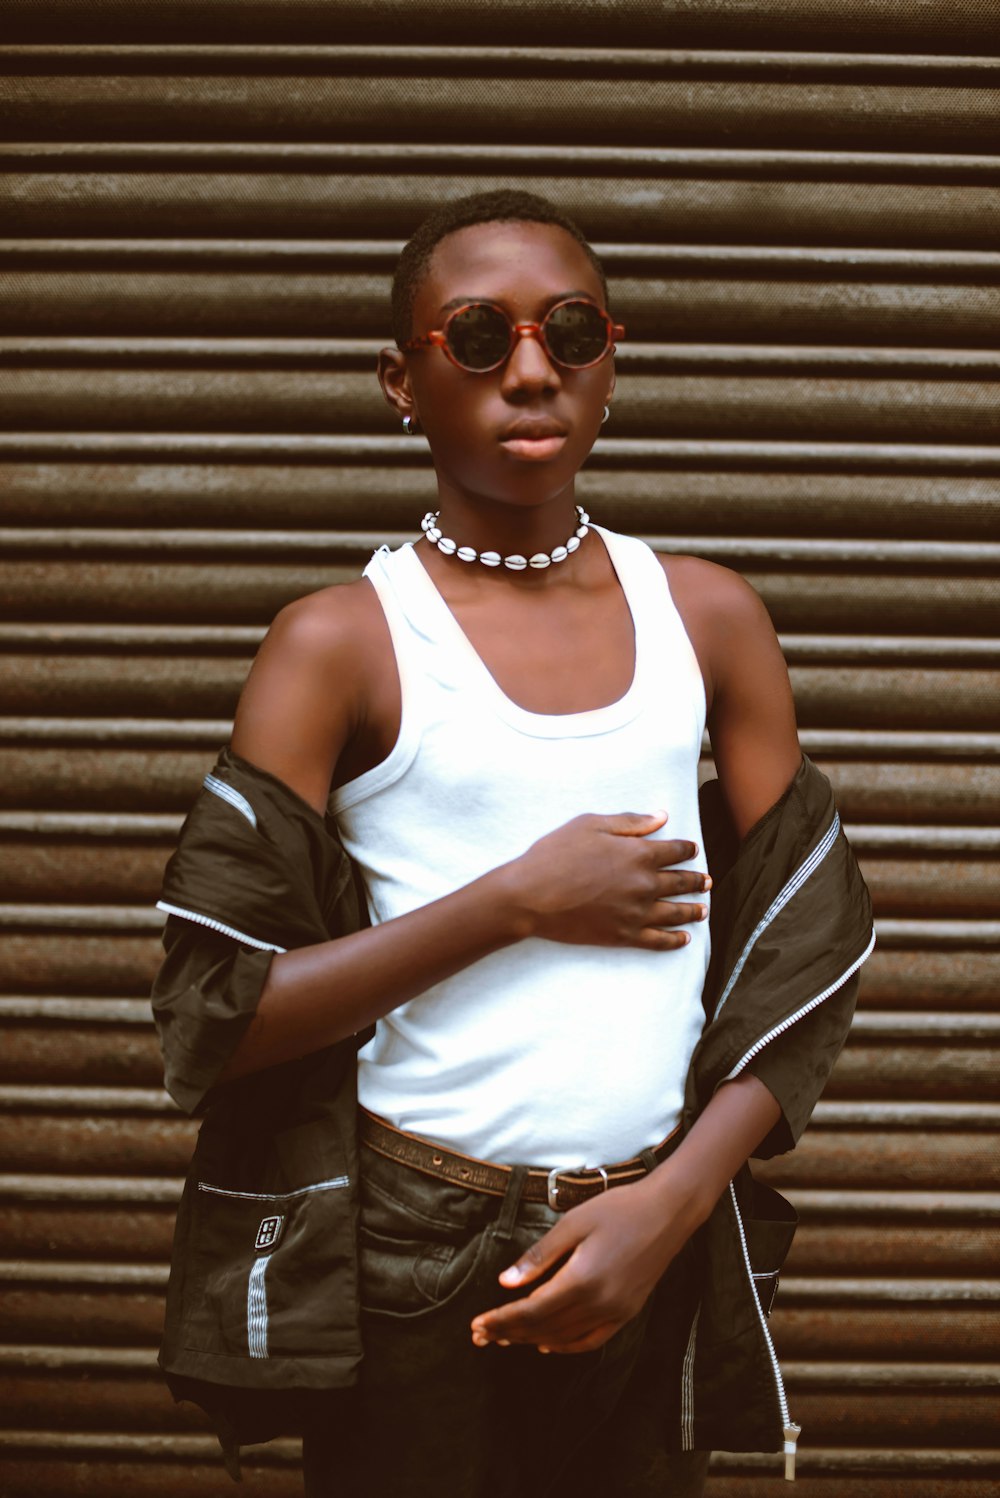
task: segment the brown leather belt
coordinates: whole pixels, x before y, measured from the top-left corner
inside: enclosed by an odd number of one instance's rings
[[[474,1158],[433,1144],[415,1135],[400,1130],[363,1108],[359,1108],[359,1130],[361,1142],[376,1153],[405,1164],[428,1175],[472,1190],[504,1196],[510,1179],[511,1167]],[[593,1168],[529,1168],[521,1200],[547,1203],[554,1211],[565,1211],[610,1188],[637,1181],[648,1173],[644,1158],[637,1157],[624,1162]],[[668,1156],[679,1141],[679,1126],[664,1141],[645,1153],[657,1164]]]

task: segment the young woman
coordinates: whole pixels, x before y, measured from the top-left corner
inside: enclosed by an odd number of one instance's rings
[[[174,1094],[186,1105],[241,1094],[258,1123],[271,1080],[321,1054],[349,1055],[335,1086],[359,1095],[359,1170],[308,1180],[299,1160],[265,1190],[201,1179],[198,1211],[228,1196],[266,1209],[249,1259],[233,1273],[247,1299],[243,1328],[192,1362],[177,1264],[198,1254],[179,1232],[164,1367],[177,1374],[284,1389],[353,1387],[303,1414],[308,1495],[552,1495],[594,1490],[647,1495],[700,1493],[710,1445],[793,1451],[796,1432],[769,1337],[760,1283],[779,1266],[753,1264],[756,1216],[787,1244],[791,1230],[743,1170],[751,1153],[791,1147],[847,1033],[858,966],[870,948],[870,908],[821,776],[800,755],[786,667],[762,601],[736,573],[694,557],[664,557],[591,521],[578,505],[573,483],[615,401],[614,325],[602,266],[575,226],[542,199],[506,191],[462,200],[429,218],[404,251],[393,288],[395,346],[379,356],[381,390],[406,431],[427,437],[439,492],[417,543],[376,553],[362,580],[306,597],[277,616],[250,674],[229,750],[208,785],[209,809],[191,820],[167,883],[168,957],[155,997]],[[322,1349],[288,1309],[308,1277],[324,1276],[322,1238],[300,1201],[350,1182],[358,1254],[360,1363],[316,1379],[301,1370]],[[696,788],[705,724],[740,855],[728,877],[718,950]],[[316,841],[327,804],[363,888],[370,926],[336,914],[345,878],[326,878]],[[266,1145],[310,1126],[300,1084]],[[715,1358],[721,1345],[745,1347],[753,1378]],[[228,1009],[239,1021],[206,1039],[207,1012]],[[288,864],[265,899],[264,857]],[[249,1359],[239,1375],[219,1373],[221,1356]],[[300,856],[282,842],[293,822],[303,827]],[[300,912],[316,896],[312,936]]]

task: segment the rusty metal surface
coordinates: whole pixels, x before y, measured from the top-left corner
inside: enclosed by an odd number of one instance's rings
[[[376,15],[363,0],[262,0],[248,8],[244,0],[164,0],[155,9],[137,8],[127,0],[103,0],[100,8],[83,8],[74,0],[9,0],[8,32],[11,41],[51,44],[53,40],[128,43],[156,40],[176,42],[214,41],[238,33],[242,40],[283,44],[292,36],[300,42],[384,42],[386,35],[401,43],[420,44],[438,33],[443,17],[439,0],[385,0]],[[990,54],[996,44],[992,14],[981,0],[931,0],[925,4],[904,6],[861,0],[842,0],[820,12],[809,0],[753,0],[737,6],[730,0],[701,0],[696,8],[683,0],[667,0],[660,6],[642,8],[643,37],[648,46],[784,47],[813,52],[829,47],[844,52],[886,51],[896,56],[913,52]],[[449,39],[456,44],[508,43],[513,35],[531,46],[564,45],[568,28],[577,46],[620,46],[623,6],[597,6],[578,0],[549,7],[526,0],[498,0],[488,7],[451,7],[447,13]]]
[[[402,238],[440,201],[512,180],[555,198],[599,243],[626,326],[613,434],[600,441],[579,489],[596,520],[741,569],[766,598],[790,664],[804,741],[828,772],[875,898],[881,941],[862,975],[858,1020],[803,1144],[759,1171],[788,1191],[802,1218],[773,1315],[794,1417],[803,1424],[799,1498],[977,1498],[1000,1479],[996,1152],[1000,920],[996,545],[1000,507],[1000,257],[996,23],[981,0],[839,0],[821,14],[808,0],[702,0],[642,8],[642,38],[623,26],[633,5],[513,1],[448,9],[448,54],[435,1],[172,0],[151,9],[118,1],[10,0],[5,15],[0,292],[0,1043],[4,1336],[0,1357],[0,1488],[12,1498],[208,1498],[228,1483],[192,1407],[173,1407],[153,1368],[171,1218],[195,1129],[166,1099],[144,997],[161,953],[150,902],[176,826],[221,741],[260,631],[289,598],[357,575],[374,543],[409,536],[434,495],[426,450],[392,428],[369,371],[387,326],[387,282]],[[773,1458],[718,1455],[709,1498],[763,1498],[777,1490]],[[248,1471],[248,1492],[297,1492],[296,1451],[282,1448]],[[482,80],[500,78],[508,104],[502,133]]]
[[[330,204],[336,201],[338,234],[344,237],[401,239],[439,204],[468,193],[493,189],[511,169],[533,190],[556,201],[596,239],[644,242],[655,224],[657,238],[684,243],[745,243],[752,224],[754,242],[799,245],[865,245],[994,250],[1000,170],[989,183],[952,184],[945,162],[923,180],[907,181],[907,162],[855,173],[860,180],[837,181],[832,159],[823,180],[796,180],[765,161],[719,177],[727,162],[702,177],[614,173],[598,161],[584,179],[542,165],[536,148],[520,161],[513,152],[498,158],[493,171],[465,162],[449,172],[422,169],[387,194],[370,157],[344,161],[334,146],[309,158],[312,175],[282,174],[283,158],[257,146],[229,150],[229,169],[192,172],[177,146],[168,154],[130,151],[127,163],[111,149],[92,148],[79,165],[70,152],[54,150],[37,176],[9,152],[0,151],[9,173],[6,203],[16,208],[20,233],[26,236],[129,237],[139,221],[148,235],[322,238],[330,233]],[[919,157],[913,156],[909,172],[919,176]],[[52,170],[59,155],[64,158],[63,170]]]

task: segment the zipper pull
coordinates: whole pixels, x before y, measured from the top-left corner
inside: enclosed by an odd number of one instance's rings
[[[785,1467],[784,1476],[786,1480],[791,1481],[795,1480],[795,1460],[797,1439],[801,1432],[801,1426],[790,1421],[784,1428],[784,1445]]]

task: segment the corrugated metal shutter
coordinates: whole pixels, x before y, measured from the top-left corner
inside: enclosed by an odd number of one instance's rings
[[[996,0],[676,0],[672,3],[498,0],[483,8],[418,0],[167,0],[148,8],[123,0],[7,0],[2,113],[0,559],[0,1123],[3,1217],[0,1486],[9,1498],[128,1494],[162,1498],[229,1491],[211,1442],[186,1407],[173,1408],[153,1369],[171,1221],[193,1129],[165,1100],[145,996],[160,951],[151,903],[181,816],[221,741],[256,641],[279,604],[356,571],[378,541],[410,535],[433,493],[423,448],[394,429],[371,374],[387,325],[387,278],[401,240],[432,205],[480,185],[523,184],[551,195],[577,217],[607,257],[617,311],[629,328],[613,417],[580,486],[595,519],[737,566],[764,593],[791,663],[805,745],[831,774],[877,902],[880,944],[867,967],[856,1029],[803,1146],[764,1172],[793,1196],[804,1218],[773,1320],[803,1436],[802,1498],[973,1498],[1000,1477],[996,1150],[1000,864],[996,617],[1000,171]],[[722,1456],[712,1472],[712,1498],[780,1493],[772,1459]],[[248,1492],[295,1493],[294,1451],[279,1446],[248,1473]]]

